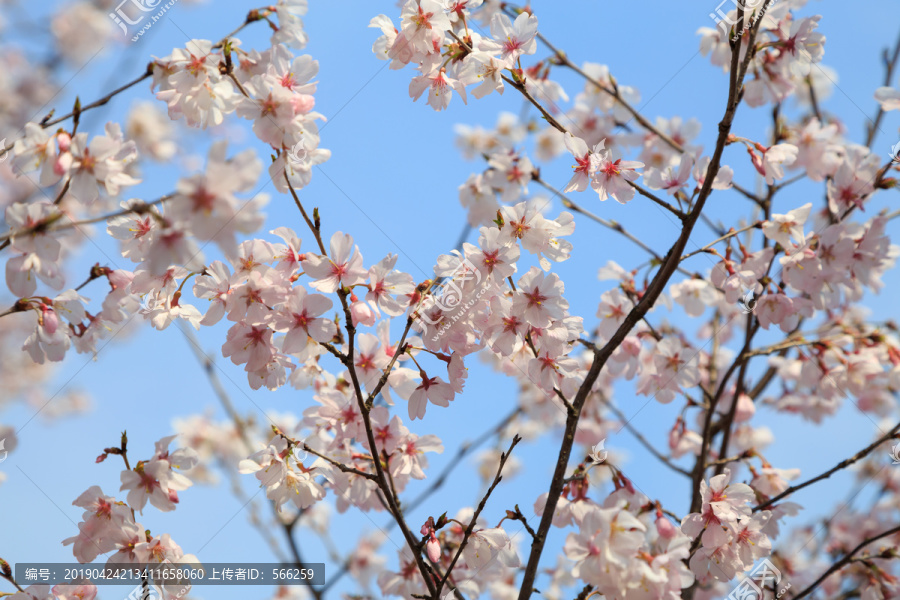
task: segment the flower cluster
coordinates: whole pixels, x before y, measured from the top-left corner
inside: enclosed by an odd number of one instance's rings
[[[520,83],[527,79],[520,62],[521,57],[536,53],[538,19],[532,14],[524,11],[513,20],[505,14],[496,11],[490,19],[490,36],[482,35],[468,27],[472,11],[482,6],[482,0],[470,0],[446,3],[435,0],[407,0],[403,6],[400,18],[400,29],[395,28],[390,18],[382,14],[372,19],[370,26],[381,29],[382,35],[373,46],[373,51],[378,58],[390,61],[390,69],[400,69],[409,64],[415,65],[419,73],[410,81],[409,94],[415,101],[427,92],[427,103],[437,111],[446,109],[455,90],[466,103],[466,88],[478,84],[471,92],[478,100],[494,91],[503,94],[505,70]]]

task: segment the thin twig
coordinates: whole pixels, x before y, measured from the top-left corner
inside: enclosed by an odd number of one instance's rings
[[[685,152],[683,146],[664,133],[652,124],[624,99],[619,92],[617,86],[611,89],[606,87],[586,73],[569,59],[567,55],[550,43],[544,35],[538,32],[537,37],[555,56],[559,64],[572,70],[603,92],[611,96],[624,107],[641,126],[657,136],[668,145],[679,153]]]
[[[834,473],[847,467],[859,461],[889,439],[893,438],[900,429],[900,423],[899,423],[887,433],[871,444],[850,457],[842,461],[827,471],[800,484],[788,487],[785,491],[762,503],[753,508],[753,513],[762,510],[772,505],[782,499],[821,480],[828,478]]]
[[[641,195],[653,201],[658,205],[672,213],[682,221],[686,218],[686,214],[677,208],[636,184],[630,181],[624,180]]]
[[[889,57],[886,49],[884,54],[885,70],[884,86],[890,86],[893,78],[893,72],[900,58],[900,37],[899,35],[892,56]],[[871,147],[879,128],[885,112],[880,104],[875,119],[867,127],[867,135],[865,145]]]
[[[175,197],[175,193],[171,193],[149,203],[140,203],[118,211],[104,215],[78,221],[71,221],[54,226],[52,225],[68,214],[63,212],[55,213],[40,223],[1,235],[0,240],[5,241],[13,238],[36,233],[48,233],[101,222],[130,213],[141,214],[147,212],[149,208],[170,200]]]
[[[492,483],[477,507],[463,535],[463,538],[441,581],[438,583],[437,590],[434,595],[434,598],[441,598],[440,593],[450,576],[455,565],[462,554],[477,523],[478,518],[485,507],[489,498],[496,487],[502,479],[502,471],[505,464],[516,445],[523,439],[516,434],[513,439],[509,448],[506,452],[501,454],[500,460],[496,474]]]
[[[714,240],[701,248],[692,252],[686,254],[679,259],[683,261],[695,255],[706,252],[715,245],[739,234],[744,232],[761,226],[761,222],[758,222],[736,230],[732,229],[727,233]]]
[[[689,477],[692,475],[687,470],[674,464],[671,460],[660,452],[634,427],[630,423],[630,422],[622,412],[610,402],[605,399],[600,400],[623,422],[623,427],[629,431],[650,453],[658,459],[670,469],[685,476]]]
[[[880,539],[900,532],[900,524],[898,526],[866,539],[858,545],[841,559],[835,563],[828,569],[814,582],[797,595],[792,597],[792,600],[800,600],[813,592],[825,579],[848,563],[856,553],[866,546]]]

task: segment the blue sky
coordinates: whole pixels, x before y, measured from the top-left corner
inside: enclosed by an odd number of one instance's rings
[[[368,266],[390,252],[401,255],[397,265],[419,281],[428,278],[437,255],[451,251],[466,221],[456,188],[484,164],[462,160],[453,144],[455,123],[492,126],[499,111],[521,112],[524,100],[512,90],[464,105],[457,96],[442,114],[409,99],[407,90],[412,70],[391,71],[370,52],[378,32],[365,26],[380,11],[397,21],[395,2],[312,0],[304,21],[311,41],[305,50],[320,63],[317,109],[328,117],[320,144],[334,153],[300,195],[307,207],[318,206],[327,237],[336,230],[353,233]],[[182,334],[174,326],[160,333],[146,326],[102,349],[96,360],[71,353],[46,392],[78,388],[90,393],[92,412],[48,423],[30,407],[18,405],[0,415],[0,422],[21,427],[19,447],[0,468],[9,476],[0,489],[0,556],[11,562],[71,561],[71,552],[59,542],[74,533],[82,512],[70,503],[91,484],[117,494],[120,464],[113,460],[97,465],[93,459],[126,428],[134,455],[150,455],[154,441],[171,432],[171,420],[211,409],[220,420],[224,414]],[[638,3],[536,0],[532,5],[543,33],[577,61],[606,63],[619,82],[641,90],[640,111],[648,117],[694,116],[704,124],[699,141],[710,153],[725,105],[727,76],[698,53],[697,27],[710,26],[714,2],[671,3],[654,0]],[[876,112],[872,91],[882,84],[881,51],[896,40],[899,23],[895,4],[887,0],[867,2],[864,10],[833,0],[811,1],[802,14],[823,14],[819,29],[827,36],[825,62],[841,76],[822,109],[845,120],[848,139],[863,140],[865,120]],[[198,6],[176,4],[139,42],[110,46],[81,69],[71,69],[58,79],[67,82],[50,106],[67,113],[76,94],[88,102],[140,73],[151,56],[165,56],[192,37],[217,40],[241,22],[252,2],[211,0]],[[170,514],[147,508],[141,522],[156,533],[169,532],[186,552],[196,552],[203,561],[261,562],[272,555],[227,487],[195,487],[181,494],[180,509]],[[776,467],[800,467],[805,480],[869,443],[878,429],[848,401],[839,413],[819,427],[762,407],[755,418],[771,428],[777,441],[765,454]],[[448,450],[430,461],[436,475],[462,440],[474,438],[513,409],[517,385],[472,360],[466,392],[447,409],[430,408],[425,420],[407,424],[413,432],[439,434]],[[612,258],[629,269],[647,258],[631,243],[579,216],[571,261],[553,266],[565,283],[572,314],[584,315],[587,326],[593,325],[599,295],[611,285],[597,280],[596,269]],[[265,419],[259,410],[300,414],[312,402],[310,390],[251,391],[242,370],[221,357],[219,348],[226,329],[223,325],[198,333],[238,410]],[[625,430],[607,440],[607,447],[628,457],[621,466],[641,490],[682,516],[690,503],[688,483],[662,467]],[[517,447],[525,472],[499,486],[485,514],[492,523],[517,502],[530,517],[533,500],[545,490],[556,459],[557,436]],[[662,254],[679,233],[669,216],[640,196],[625,207],[587,193],[573,199],[602,217],[619,221]],[[680,404],[661,405],[618,385],[617,405],[660,449]],[[431,501],[408,517],[415,530],[426,517],[477,503],[482,491],[469,462],[464,464]],[[184,152],[204,157],[210,140],[228,137],[232,153],[253,146],[264,161],[270,152],[235,114],[222,127],[200,136],[181,127]],[[308,245],[311,239],[290,198],[277,193],[264,171],[258,190],[270,194],[265,232],[283,224],[294,228]],[[811,510],[806,517],[824,513],[843,500],[852,478],[845,472],[793,498]],[[386,527],[387,515],[350,513],[334,520],[332,538],[344,553],[354,547],[359,531]],[[82,118],[82,130],[100,131],[105,120],[122,120],[133,100],[154,98],[145,83]],[[71,272],[81,273],[94,262],[132,269],[99,227],[95,230],[96,245],[84,244]],[[179,167],[148,168],[133,195],[149,200],[172,190]],[[769,109],[741,108],[732,130],[739,135],[768,140]],[[784,212],[811,200],[819,207],[823,188],[801,182],[778,195],[774,212]],[[734,192],[717,192],[708,203],[710,215],[729,222],[747,210],[747,202]],[[883,293],[865,299],[877,319],[896,316],[897,273],[887,273]],[[750,188],[757,184],[744,151],[731,147],[723,161],[735,168],[737,181]],[[307,560],[325,563],[329,574],[338,568],[311,534],[301,531],[298,538]],[[900,115],[886,114],[874,150],[885,152],[897,141]],[[270,588],[197,589],[198,597],[269,596]],[[560,188],[569,179],[568,158],[541,167],[546,179]],[[240,35],[245,48],[268,45],[267,27],[257,24]],[[694,333],[701,323],[661,308],[652,319],[666,318]],[[897,206],[896,191],[879,193],[868,214]],[[578,80],[562,70],[554,76],[573,97],[582,87]],[[691,240],[700,247],[717,236],[700,225]],[[551,565],[562,537],[557,535],[548,544],[544,564]],[[704,270],[712,266],[702,254],[688,268]],[[111,598],[125,588],[105,588],[100,597]],[[564,209],[556,199],[548,213],[551,218]],[[403,542],[393,530],[386,549]],[[409,498],[429,484],[410,484]],[[797,117],[798,109],[789,101],[785,114]],[[252,478],[245,477],[245,490],[255,493]],[[760,334],[759,345],[776,338]],[[12,36],[30,49],[35,44]]]

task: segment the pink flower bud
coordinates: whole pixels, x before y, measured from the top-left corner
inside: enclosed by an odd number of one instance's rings
[[[70,146],[71,140],[71,136],[64,132],[57,135],[56,137],[60,152],[68,152]]]
[[[738,396],[735,417],[735,422],[744,422],[749,420],[755,413],[755,404],[748,394],[742,394]]]
[[[65,152],[59,155],[54,163],[54,174],[61,176],[65,175],[69,170],[73,161],[71,153]]]
[[[370,306],[365,302],[355,302],[350,307],[352,319],[355,326],[357,326],[361,324],[367,326],[373,326],[376,319],[376,315]]]
[[[661,516],[655,522],[659,536],[666,539],[671,539],[677,534],[677,530],[673,524],[666,518]]]
[[[44,304],[41,305],[42,315],[42,325],[47,334],[53,335],[58,327],[59,321],[56,312],[51,308]]]
[[[426,553],[429,559],[433,562],[438,562],[441,556],[441,551],[439,543],[436,537],[432,536],[426,543]]]
[[[423,536],[429,536],[434,539],[435,535],[435,523],[433,517],[429,516],[421,528],[420,531]]]
[[[295,115],[309,113],[313,108],[315,104],[315,99],[313,96],[305,94],[297,94],[291,99],[291,104]]]

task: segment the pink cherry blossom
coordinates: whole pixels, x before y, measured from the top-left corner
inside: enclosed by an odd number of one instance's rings
[[[302,263],[305,273],[316,280],[311,285],[317,290],[324,293],[334,293],[338,288],[351,286],[364,282],[368,273],[363,269],[362,256],[354,245],[352,236],[337,231],[331,238],[330,247],[330,257],[307,253]]]

